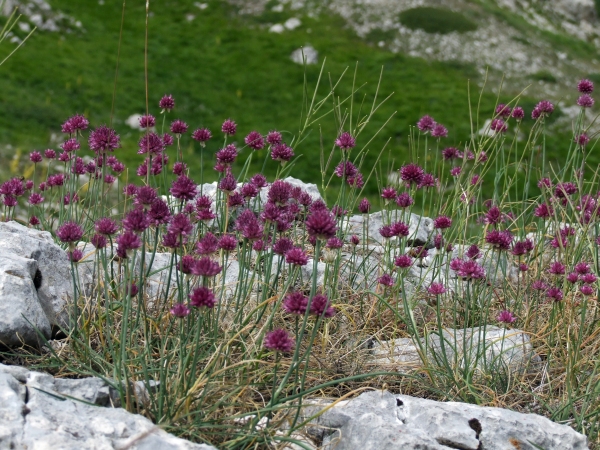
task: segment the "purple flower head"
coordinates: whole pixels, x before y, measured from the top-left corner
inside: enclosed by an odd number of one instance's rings
[[[312,212],[307,218],[305,222],[306,228],[310,236],[314,236],[321,239],[328,239],[334,236],[337,230],[336,222],[332,214],[326,210],[317,210]]]
[[[207,231],[205,235],[196,243],[196,252],[201,255],[211,255],[214,253],[216,253],[219,248],[219,241],[216,236],[209,231]]]
[[[120,147],[120,138],[113,129],[103,125],[91,132],[88,141],[90,149],[97,153],[111,152]]]
[[[273,246],[273,252],[279,255],[285,255],[287,251],[294,247],[294,243],[293,242],[290,238],[286,237],[281,237],[283,238],[278,239]]]
[[[205,307],[210,309],[214,307],[216,303],[216,299],[214,293],[207,287],[201,286],[203,287],[196,287],[189,296],[191,305],[198,308]]]
[[[267,182],[266,178],[263,174],[259,173],[253,176],[250,180],[250,182],[260,190],[262,188],[267,186]]]
[[[137,189],[134,202],[137,205],[141,205],[147,207],[151,206],[154,201],[158,198],[157,193],[155,189],[149,186],[142,186]]]
[[[338,218],[346,215],[347,214],[347,210],[343,209],[342,207],[338,205],[334,205],[331,210],[332,214],[336,217]]]
[[[29,204],[34,205],[36,205],[41,203],[44,201],[44,197],[41,194],[37,193],[32,193],[29,198]]]
[[[592,284],[596,282],[597,281],[597,277],[595,274],[591,273],[587,273],[587,274],[580,275],[580,281],[586,284]]]
[[[461,159],[463,158],[463,154],[457,148],[453,147],[449,147],[442,150],[442,156],[444,160]]]
[[[168,233],[179,237],[180,236],[186,237],[190,235],[193,230],[193,226],[190,220],[186,214],[180,213],[172,217],[169,223],[167,230]]]
[[[466,280],[479,279],[485,278],[486,274],[485,269],[474,260],[465,260],[460,263],[458,268],[457,275],[462,278]]]
[[[451,227],[452,223],[452,219],[447,216],[441,215],[443,216],[438,216],[434,221],[434,228],[439,229],[446,229]]]
[[[499,224],[505,221],[505,218],[501,211],[498,207],[494,205],[495,206],[491,206],[484,216],[484,221],[486,224],[495,225]]]
[[[392,187],[387,187],[382,190],[381,198],[382,197],[383,198],[386,204],[390,201],[396,198],[397,194],[396,190]]]
[[[363,198],[360,202],[358,208],[360,213],[364,214],[368,214],[370,210],[371,206],[370,203],[367,198]]]
[[[164,111],[170,111],[174,108],[175,104],[175,102],[171,94],[167,95],[165,94],[161,99],[159,102],[159,108],[160,108]]]
[[[154,116],[153,116],[149,114],[147,115],[142,115],[139,119],[139,127],[143,129],[150,128],[154,127],[156,122]]]
[[[255,240],[252,246],[252,248],[255,252],[259,253],[264,251],[268,249],[268,244],[265,240],[261,239],[257,239],[259,240]]]
[[[30,153],[29,157],[30,161],[34,163],[34,164],[38,163],[42,161],[42,157],[40,152],[38,151],[34,151]]]
[[[181,247],[182,244],[181,237],[175,234],[171,233],[166,233],[165,235],[164,233],[162,240],[162,244],[164,247],[171,248],[177,248]]]
[[[316,316],[321,316],[327,318],[333,317],[337,311],[330,305],[329,300],[326,295],[322,294],[316,294],[312,299],[310,303],[310,313]]]
[[[74,222],[70,221],[62,224],[58,229],[56,233],[61,242],[68,243],[73,243],[78,241],[82,239],[83,234],[83,230],[81,226]]]
[[[220,180],[218,185],[219,189],[227,193],[230,193],[234,191],[237,187],[237,182],[235,178],[231,172],[227,172],[227,174]]]
[[[530,269],[529,268],[526,263],[522,263],[518,265],[520,272],[526,272]]]
[[[428,293],[429,293],[433,295],[439,295],[443,294],[447,291],[446,290],[445,286],[441,283],[433,282],[427,289]]]
[[[244,141],[248,146],[254,150],[259,150],[265,147],[265,143],[263,136],[260,133],[256,131],[252,131],[246,136]]]
[[[253,184],[251,183],[247,183],[242,186],[241,193],[242,197],[247,200],[254,198],[258,195],[259,191],[257,187]]]
[[[394,285],[394,281],[393,277],[389,274],[385,273],[387,274],[383,274],[382,276],[378,278],[378,283],[384,286],[390,287]]]
[[[291,264],[297,266],[304,266],[308,264],[308,257],[302,249],[298,247],[293,247],[286,252],[285,257],[286,263]]]
[[[226,166],[230,165],[234,162],[238,155],[237,150],[234,144],[229,144],[224,148],[218,151],[215,156],[218,162]]]
[[[542,203],[535,208],[534,212],[534,216],[542,218],[550,218],[553,214],[553,208],[545,203]]]
[[[108,236],[115,234],[118,230],[118,225],[113,219],[106,217],[96,220],[94,227],[97,234]]]
[[[501,119],[497,118],[498,119],[493,119],[489,128],[497,134],[506,132],[508,128],[508,125],[503,121],[505,120]]]
[[[566,197],[576,193],[578,190],[578,188],[576,184],[571,182],[565,182],[563,183],[558,183],[556,186],[555,190],[555,194],[557,198],[566,198]]]
[[[341,178],[343,177],[345,178],[354,177],[358,174],[358,170],[353,163],[349,161],[340,162],[334,171],[335,175]]]
[[[185,163],[181,162],[176,162],[173,166],[173,173],[178,176],[180,176],[186,173],[187,169],[187,165]]]
[[[523,120],[525,114],[523,109],[524,108],[516,106],[512,111],[511,116],[513,118],[518,122],[522,121],[522,118]]]
[[[210,257],[204,256],[197,261],[194,267],[192,272],[194,275],[206,277],[214,277],[222,271],[222,267],[215,261],[213,261]]]
[[[446,127],[440,124],[435,124],[432,130],[431,131],[431,136],[435,138],[444,138],[448,136],[448,131]]]
[[[522,241],[518,241],[514,243],[512,251],[512,254],[516,256],[521,256],[526,254],[533,250],[533,243],[530,239],[526,239]]]
[[[544,291],[549,288],[548,287],[546,283],[545,283],[541,280],[536,280],[531,284],[531,288],[535,290]]]
[[[459,166],[455,166],[457,167],[453,167],[450,171],[450,175],[454,177],[455,177],[459,176],[462,171],[462,168]]]
[[[511,232],[507,230],[502,231],[496,230],[491,230],[486,234],[485,238],[486,242],[496,249],[499,250],[509,250],[513,239]]]
[[[383,225],[379,230],[380,235],[385,239],[389,239],[392,237],[394,237],[394,233],[391,225]]]
[[[333,236],[335,237],[332,237],[327,240],[326,247],[330,249],[338,249],[343,247],[343,242],[340,238]]]
[[[218,243],[218,248],[226,252],[230,252],[236,249],[238,242],[237,238],[235,236],[228,234],[224,234],[226,235],[221,236]]]
[[[423,188],[427,188],[439,186],[439,180],[432,175],[433,174],[425,173],[423,176],[421,182],[416,186],[420,189]]]
[[[188,131],[188,126],[184,121],[180,120],[176,120],[171,123],[170,130],[173,134],[180,136]]]
[[[497,317],[497,321],[503,323],[510,324],[516,321],[516,317],[509,311],[508,310],[504,310],[499,313]]]
[[[82,115],[75,115],[70,118],[62,124],[61,131],[64,133],[72,134],[78,130],[82,131],[88,128],[90,122]]]
[[[161,199],[156,199],[152,204],[147,214],[149,220],[151,225],[156,226],[167,223],[171,217],[171,213],[169,208],[165,201]]]
[[[425,173],[423,169],[419,166],[415,164],[409,164],[404,166],[400,170],[400,176],[403,181],[408,185],[413,184],[417,185],[421,183],[422,180]]]
[[[289,183],[282,180],[276,180],[271,186],[269,190],[268,197],[268,202],[272,203],[278,206],[282,206],[287,204],[291,197],[292,189],[292,185]]]
[[[511,109],[510,107],[506,105],[501,103],[500,105],[499,103],[495,110],[495,114],[504,119],[507,119],[511,114]]]
[[[360,241],[360,238],[356,235],[352,235],[350,239],[351,244],[355,246],[359,245]]]
[[[564,295],[561,289],[557,287],[551,287],[546,290],[546,296],[550,299],[555,300],[553,301],[558,302],[563,299]]]
[[[48,149],[44,151],[44,156],[48,159],[55,159],[56,157],[56,151],[52,149]]]
[[[565,265],[562,263],[558,261],[551,263],[549,269],[548,268],[548,273],[555,275],[561,275],[565,274]]]
[[[291,352],[295,344],[294,340],[290,337],[286,331],[282,329],[276,329],[267,333],[265,336],[263,345],[266,349],[274,351],[283,353],[287,353]]]
[[[323,210],[328,211],[328,209],[326,205],[322,199],[319,199],[311,203],[310,207],[310,211],[311,213],[319,210]]]
[[[83,257],[83,253],[82,250],[78,249],[73,249],[75,250],[70,251],[67,253],[68,257],[71,262],[76,263],[80,261]]]
[[[587,285],[584,285],[580,287],[579,290],[582,294],[586,296],[590,296],[593,295],[594,291],[594,290],[591,286]]]
[[[335,141],[335,145],[341,149],[342,150],[349,150],[356,146],[356,141],[354,137],[348,132],[343,132]]]
[[[173,306],[170,310],[170,314],[177,318],[181,319],[184,318],[190,314],[190,310],[185,304],[181,303],[178,303],[173,305]]]
[[[123,221],[123,228],[128,231],[136,233],[141,233],[149,227],[150,223],[148,218],[145,212],[142,208],[136,208],[127,213]]]
[[[178,269],[184,274],[188,275],[192,273],[192,270],[196,263],[196,259],[191,255],[183,255],[180,260]]]
[[[270,131],[267,135],[266,140],[269,145],[273,145],[278,144],[282,142],[282,136],[280,132],[276,131]]]
[[[391,223],[391,227],[392,235],[398,237],[405,237],[409,235],[410,229],[409,231],[409,226],[403,222],[399,221],[392,224]]]
[[[169,146],[173,145],[174,140],[172,136],[170,134],[166,133],[165,132],[162,138],[163,145],[165,148]]]
[[[413,247],[408,250],[408,255],[416,259],[422,259],[427,257],[428,255],[428,251],[425,247],[421,246],[415,246],[417,247]]]
[[[580,262],[575,265],[575,270],[578,274],[583,275],[584,275],[590,272],[590,265],[586,262]]]
[[[224,121],[224,122],[221,129],[224,134],[229,135],[235,135],[237,126],[235,122],[230,119],[228,119]]]
[[[195,130],[192,134],[192,139],[196,140],[197,141],[204,147],[206,142],[212,138],[212,135],[209,129],[205,128],[200,128]]]
[[[126,231],[117,237],[116,242],[118,246],[117,253],[119,257],[124,258],[129,257],[132,251],[138,248],[142,245],[141,241],[138,235],[130,231]]]
[[[93,246],[97,249],[101,249],[106,247],[108,242],[106,236],[99,234],[94,234],[91,239],[91,242]]]
[[[302,293],[298,292],[292,292],[287,294],[283,302],[282,308],[288,313],[298,315],[304,315],[306,311],[308,300]]]
[[[172,184],[170,189],[170,193],[176,198],[182,200],[188,201],[193,199],[196,195],[196,190],[197,186],[190,178],[185,175],[180,175]]]
[[[579,97],[577,101],[577,105],[583,108],[589,108],[593,106],[595,102],[593,98],[588,94],[584,94]]]
[[[582,134],[577,135],[574,140],[580,147],[584,147],[588,144],[590,140],[589,136],[585,133],[580,133]]]
[[[593,82],[587,79],[583,79],[578,82],[577,88],[580,93],[586,94],[590,94],[594,91],[594,86]]]
[[[534,119],[543,118],[549,116],[554,110],[554,106],[550,101],[544,100],[538,103],[532,112],[532,118]]]
[[[420,131],[425,133],[429,132],[433,130],[436,124],[436,123],[432,117],[428,115],[424,115],[417,123],[417,126]]]
[[[271,158],[276,161],[280,161],[283,164],[291,160],[295,155],[293,149],[284,143],[279,143],[272,146],[271,153]]]
[[[401,192],[396,198],[396,204],[401,208],[407,208],[414,204],[414,200],[408,193],[404,192]]]
[[[158,154],[164,151],[164,142],[158,134],[154,133],[148,133],[141,137],[138,143],[138,154]]]
[[[407,255],[401,255],[397,257],[396,256],[394,263],[395,266],[403,269],[406,268],[411,267],[413,264],[413,259],[411,256]]]
[[[74,138],[73,138],[66,140],[62,145],[61,143],[60,148],[65,152],[71,152],[76,151],[80,149],[80,145],[78,141]]]
[[[579,276],[576,272],[572,272],[568,274],[566,278],[568,282],[572,283],[573,284],[577,283],[579,280]]]

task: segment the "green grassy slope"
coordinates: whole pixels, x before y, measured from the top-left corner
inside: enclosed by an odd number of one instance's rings
[[[265,133],[271,129],[286,130],[288,139],[298,131],[303,95],[304,68],[292,62],[288,56],[295,49],[309,42],[319,51],[320,59],[327,57],[326,71],[334,80],[350,65],[350,70],[338,93],[342,98],[351,91],[353,66],[358,62],[358,83],[368,82],[361,91],[367,105],[372,102],[381,68],[383,76],[379,97],[383,98],[393,92],[393,97],[378,111],[363,138],[363,143],[397,110],[395,116],[371,145],[371,155],[366,164],[370,167],[387,139],[392,138],[382,165],[393,159],[396,167],[407,159],[408,133],[410,126],[426,113],[447,126],[451,134],[444,145],[458,145],[468,139],[470,130],[467,97],[468,79],[474,77],[474,68],[454,64],[434,63],[388,52],[366,44],[345,27],[341,19],[334,17],[302,18],[302,27],[282,34],[270,33],[260,26],[261,21],[284,21],[291,14],[269,12],[269,17],[240,17],[224,2],[214,1],[202,12],[189,2],[151,2],[152,15],[149,22],[149,84],[150,112],[158,116],[158,99],[165,93],[172,93],[178,106],[168,119],[181,118],[193,127],[208,126],[218,138],[209,145],[209,151],[217,151],[220,140],[220,123],[229,116],[238,123],[238,143],[252,129]],[[122,1],[109,0],[102,6],[95,1],[83,2],[54,0],[52,6],[82,21],[85,32],[63,35],[38,31],[25,46],[0,68],[0,143],[17,145],[23,152],[48,147],[51,133],[59,133],[62,121],[75,112],[86,113],[94,126],[109,122],[120,26]],[[115,108],[115,126],[125,140],[119,156],[133,165],[141,161],[136,153],[139,134],[122,123],[128,116],[145,111],[144,62],[145,2],[127,3]],[[319,181],[320,131],[327,150],[335,138],[337,125],[331,116],[324,119],[295,150],[302,155],[291,174],[307,180]],[[491,116],[496,99],[493,95],[483,95],[482,118]],[[320,69],[319,65],[307,67],[306,73],[309,89],[315,85]],[[183,142],[189,152],[199,152],[188,137]],[[199,172],[199,161],[191,165],[192,175]],[[184,16],[195,13],[196,18],[189,23]],[[213,158],[206,158],[206,168],[212,167]],[[272,174],[276,168],[272,163],[267,170]],[[476,100],[478,88],[472,88]],[[255,161],[258,169],[263,163]]]

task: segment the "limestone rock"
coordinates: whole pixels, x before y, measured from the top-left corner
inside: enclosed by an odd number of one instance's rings
[[[409,232],[408,241],[410,245],[424,245],[428,243],[434,231],[433,220],[427,217],[421,216],[411,213],[409,217],[404,217],[402,211],[398,210],[392,210],[390,220],[383,217],[384,212],[380,211],[369,215],[354,215],[347,219],[344,224],[344,231],[349,235],[356,234],[360,236],[363,232],[363,225],[366,219],[366,225],[369,239],[383,245],[384,239],[378,231],[385,225],[389,225],[392,222],[401,220],[409,225]],[[398,238],[392,238],[393,243]]]

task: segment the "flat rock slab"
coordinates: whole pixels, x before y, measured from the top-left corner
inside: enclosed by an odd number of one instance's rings
[[[475,450],[537,450],[541,447],[545,450],[588,450],[587,438],[566,425],[559,425],[541,416],[533,414],[523,414],[500,408],[484,407],[458,402],[440,402],[403,395],[395,395],[387,391],[374,391],[362,394],[354,399],[337,403],[312,422],[308,430],[311,435],[323,438],[323,449],[330,450],[445,450],[452,449]],[[311,415],[324,407],[311,406],[307,412]]]
[[[120,408],[105,407],[96,405],[107,405],[109,386],[99,378],[73,380],[65,379],[55,379],[51,375],[30,371],[21,367],[0,365],[0,449],[26,449],[35,450],[50,449],[73,450],[112,450],[122,448],[142,450],[216,450],[211,445],[195,444],[168,434],[140,415],[132,414]]]

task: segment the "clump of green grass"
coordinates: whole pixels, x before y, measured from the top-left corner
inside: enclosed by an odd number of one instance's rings
[[[462,14],[446,8],[424,7],[419,7],[406,10],[400,13],[400,20],[402,24],[411,29],[415,30],[419,29],[429,33],[447,34],[453,32],[464,33],[477,30],[477,24]]]
[[[549,71],[545,70],[541,70],[531,75],[530,78],[537,81],[541,81],[551,83],[556,83],[557,81],[556,77]]]

